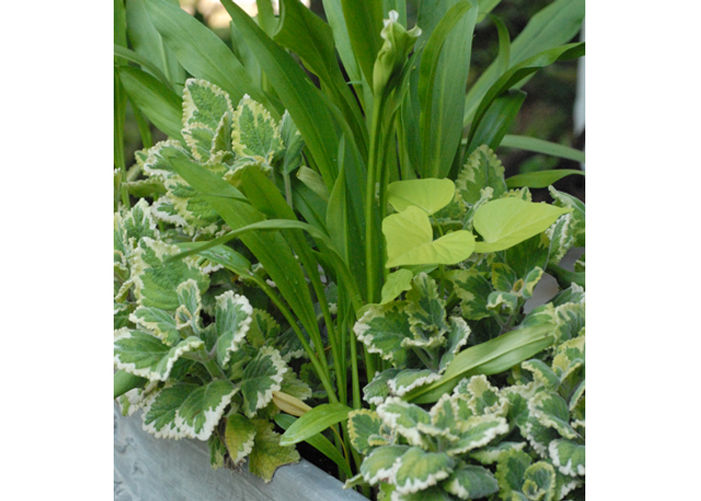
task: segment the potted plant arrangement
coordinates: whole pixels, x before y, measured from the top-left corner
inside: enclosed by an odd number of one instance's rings
[[[577,170],[548,170],[508,177],[494,150],[506,141],[525,149],[580,158],[580,153],[544,141],[506,135],[526,96],[520,88],[541,67],[583,55],[583,43],[568,43],[578,33],[584,14],[583,0],[557,0],[538,13],[512,42],[503,21],[490,13],[499,0],[440,0],[414,3],[416,26],[408,27],[406,0],[323,0],[325,21],[295,0],[281,0],[279,16],[274,15],[271,0],[259,0],[255,20],[230,0],[221,0],[231,18],[231,46],[170,0],[115,0],[115,40],[114,395],[126,420],[158,439],[191,439],[206,444],[211,467],[235,468],[270,482],[279,467],[298,462],[302,446],[309,460],[318,455],[346,488],[323,498],[415,499],[574,500],[584,496],[584,255],[569,268],[560,263],[569,250],[584,247],[584,203],[550,185]],[[478,22],[493,23],[499,35],[496,60],[467,87],[473,31]],[[122,131],[127,102],[136,117],[145,147],[128,170],[124,156]],[[535,307],[523,308],[546,273],[557,279],[558,290]],[[551,202],[533,202],[531,189],[548,188]],[[152,145],[150,123],[168,137]]]

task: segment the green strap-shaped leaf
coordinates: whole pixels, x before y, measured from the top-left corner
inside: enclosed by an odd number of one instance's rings
[[[555,465],[562,474],[570,476],[585,476],[585,446],[568,440],[560,440],[558,439],[551,442],[548,448],[549,455]]]
[[[165,85],[149,74],[135,67],[124,65],[115,70],[129,97],[154,125],[171,138],[180,138],[181,98]]]
[[[443,486],[447,491],[461,499],[479,499],[498,492],[498,484],[496,479],[489,470],[480,466],[463,464],[455,469]]]
[[[584,175],[584,171],[569,169],[557,169],[553,170],[547,170],[531,172],[512,176],[505,180],[508,188],[516,188],[526,186],[530,188],[545,188],[551,185],[557,181],[569,175]]]
[[[389,184],[387,188],[387,200],[396,211],[400,212],[410,206],[416,206],[423,210],[429,215],[433,214],[445,206],[452,201],[455,193],[455,184],[450,179],[446,179],[424,178],[426,179],[418,179],[397,181]]]
[[[455,460],[447,454],[442,452],[427,452],[418,447],[412,447],[404,453],[400,459],[394,478],[394,485],[396,485],[397,492],[404,494],[418,492],[436,484],[450,475],[455,464]]]
[[[204,79],[217,85],[226,91],[234,101],[238,101],[247,92],[259,101],[263,97],[261,92],[255,87],[242,65],[219,37],[202,23],[182,10],[179,6],[165,0],[147,0],[147,8],[152,22],[162,37],[164,42],[174,53],[180,64],[194,77]]]
[[[251,324],[253,310],[247,298],[243,296],[233,293],[233,291],[228,291],[216,297],[216,308],[215,319],[217,336],[217,340],[215,346],[215,352],[218,364],[222,367],[226,367],[229,361],[232,352],[238,349],[238,348],[245,338]]]
[[[474,218],[474,229],[481,234],[484,240],[475,244],[475,252],[493,252],[511,247],[545,230],[561,215],[569,211],[569,210],[542,203],[536,203],[526,202],[518,198],[508,197],[488,202],[476,210]]]
[[[114,351],[114,361],[117,368],[134,375],[146,378],[152,381],[166,381],[175,363],[183,354],[197,350],[205,344],[198,337],[190,337],[171,347],[165,344],[155,336],[141,331],[122,328],[115,332]]]
[[[271,40],[242,9],[229,0],[222,0],[223,5],[231,16],[237,29],[245,38],[247,46],[255,56],[268,78],[275,83],[275,91],[295,122],[329,190],[332,186],[337,172],[337,154],[338,140],[337,129],[331,112],[319,90],[311,82],[297,62],[281,47]],[[254,99],[261,101],[251,94]]]
[[[345,420],[352,409],[344,404],[338,403],[330,403],[316,406],[302,416],[286,430],[281,439],[280,443],[284,445],[291,445],[295,444],[321,432],[329,427],[341,421]]]
[[[266,406],[272,399],[273,391],[280,391],[284,373],[289,369],[277,350],[268,346],[260,348],[253,360],[249,361],[243,372],[241,384],[241,390],[243,397],[242,411],[249,417],[254,417],[257,410]]]
[[[253,422],[247,418],[239,414],[232,414],[227,418],[225,432],[225,443],[231,459],[235,466],[243,462],[253,448],[256,432],[256,428]]]
[[[205,386],[201,386],[190,393],[177,410],[175,416],[175,424],[187,437],[207,440],[223,415],[225,409],[238,390],[230,381],[222,380],[215,380]]]
[[[382,231],[387,241],[387,268],[406,265],[443,264],[455,264],[468,258],[475,248],[474,237],[469,231],[461,230],[449,233],[434,241],[432,228],[428,216],[423,210],[413,206],[409,206],[402,212],[388,216],[382,221]]]
[[[249,470],[256,475],[262,478],[266,483],[271,481],[275,470],[280,466],[287,464],[298,462],[300,458],[299,454],[294,447],[281,445],[280,439],[280,435],[273,431],[273,424],[266,420],[257,419],[253,421],[256,428],[256,433],[254,445],[249,457]]]

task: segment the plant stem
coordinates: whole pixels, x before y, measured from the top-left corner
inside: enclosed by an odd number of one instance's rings
[[[379,244],[376,240],[377,229],[375,224],[377,212],[375,192],[378,178],[383,172],[379,161],[382,157],[380,149],[382,129],[381,124],[384,99],[380,97],[374,101],[371,120],[367,180],[366,185],[365,210],[366,238],[367,303],[375,303],[379,297],[378,270],[380,265],[378,257],[378,250]]]

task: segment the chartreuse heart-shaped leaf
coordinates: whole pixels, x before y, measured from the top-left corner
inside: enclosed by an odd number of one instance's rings
[[[273,431],[273,424],[266,420],[257,419],[253,420],[256,430],[254,444],[249,457],[249,470],[254,474],[262,478],[266,483],[270,482],[275,471],[278,467],[286,464],[298,462],[300,458],[299,454],[293,446],[286,446],[280,445],[280,435]]]
[[[479,207],[475,212],[473,223],[475,230],[482,236],[484,240],[475,244],[475,252],[493,252],[509,248],[547,229],[560,216],[570,211],[570,209],[565,209],[542,203],[527,202],[521,199],[513,197],[506,197],[496,200],[492,200]]]
[[[233,150],[241,157],[251,158],[266,165],[270,165],[274,156],[283,150],[283,143],[280,131],[280,124],[274,120],[269,112],[259,103],[251,99],[248,95],[244,95],[233,114],[232,143]]]
[[[387,188],[387,200],[397,212],[403,211],[410,206],[415,206],[421,209],[430,215],[433,214],[447,205],[453,200],[455,193],[455,184],[449,179],[424,178],[426,179],[417,179],[397,181],[389,184]]]
[[[256,411],[267,405],[272,399],[273,391],[280,391],[284,373],[289,369],[277,350],[268,346],[259,349],[254,359],[247,364],[243,371],[241,386],[243,401],[242,410],[249,417],[254,417]]]
[[[434,241],[432,227],[427,214],[420,208],[411,205],[401,212],[388,216],[383,220],[382,231],[385,236],[387,244],[387,268],[406,265],[447,264],[455,264],[464,260],[471,255],[475,247],[474,237],[470,231],[460,230],[446,234]]]
[[[145,332],[124,327],[115,332],[114,349],[114,360],[116,368],[137,376],[143,377],[153,381],[166,381],[175,363],[183,354],[197,350],[204,345],[203,341],[197,337],[191,336],[172,347],[164,343],[158,338]]]
[[[386,304],[392,301],[396,298],[403,292],[409,290],[411,287],[411,281],[413,274],[409,269],[402,268],[389,274],[386,279],[381,292],[381,300],[380,304]]]
[[[455,469],[443,486],[445,490],[461,499],[479,499],[498,492],[498,484],[496,479],[489,470],[480,466],[463,464]]]
[[[230,290],[216,297],[215,322],[216,326],[217,340],[215,346],[215,352],[217,361],[221,367],[226,367],[229,361],[232,352],[236,350],[244,340],[251,324],[253,310],[247,298],[241,295],[235,294]]]
[[[202,440],[207,440],[223,415],[225,409],[238,389],[228,380],[216,380],[204,386],[200,386],[191,392],[178,408],[175,414],[175,424],[187,437]]]
[[[240,464],[249,454],[253,448],[256,432],[256,428],[253,422],[244,416],[237,414],[232,414],[227,418],[225,430],[225,443],[231,459],[234,465]]]
[[[436,484],[450,475],[455,464],[455,460],[446,453],[438,452],[427,452],[418,447],[412,447],[403,454],[399,460],[398,466],[395,475],[395,483],[397,492],[403,494],[414,493],[425,489]]]

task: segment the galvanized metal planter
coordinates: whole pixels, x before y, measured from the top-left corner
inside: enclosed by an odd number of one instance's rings
[[[352,490],[343,490],[341,482],[305,460],[297,464],[284,466],[276,471],[272,481],[267,484],[246,470],[234,471],[224,468],[213,470],[209,464],[209,451],[206,443],[195,440],[171,440],[157,439],[142,430],[140,416],[124,417],[115,407],[114,454],[114,501],[301,501],[305,500],[336,501],[368,501],[365,497]]]

